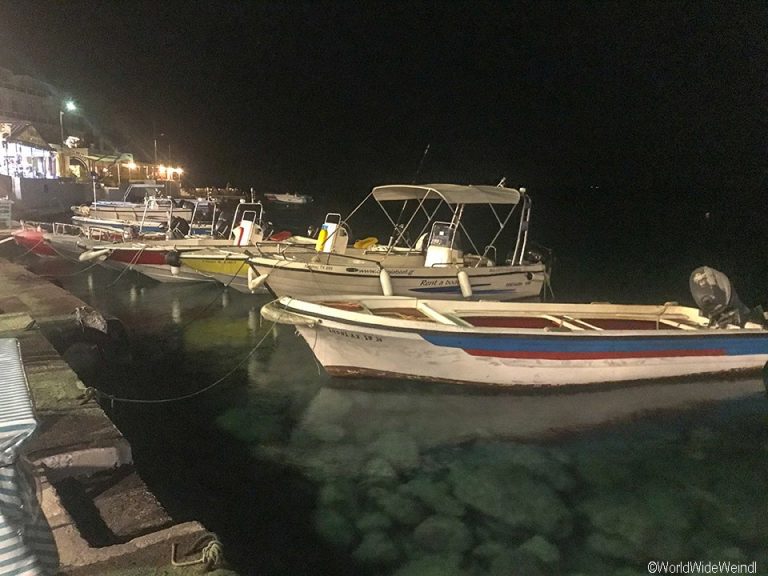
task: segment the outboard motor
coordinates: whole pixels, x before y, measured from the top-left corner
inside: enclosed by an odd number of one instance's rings
[[[227,238],[230,233],[230,223],[233,217],[233,213],[229,212],[222,211],[217,218],[216,222],[214,226],[214,236],[221,238]]]
[[[189,235],[190,231],[190,226],[189,222],[185,219],[180,217],[172,217],[170,224],[170,231],[173,238],[181,239]]]
[[[542,262],[546,265],[551,265],[553,258],[553,251],[550,249],[533,242],[529,242],[527,250],[525,252],[523,259],[524,262],[533,264]],[[511,262],[511,258],[507,259]]]
[[[709,267],[703,266],[694,270],[690,277],[689,285],[692,296],[704,316],[710,319],[710,324],[720,327],[730,324],[734,324],[742,327],[749,321],[765,325],[765,319],[760,313],[759,309],[751,310],[740,301],[727,276],[723,273]]]

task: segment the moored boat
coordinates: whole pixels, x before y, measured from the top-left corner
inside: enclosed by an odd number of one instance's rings
[[[174,217],[182,218],[188,222],[192,221],[194,214],[203,206],[206,210],[210,202],[204,199],[186,200],[163,196],[165,189],[163,185],[152,183],[130,183],[126,188],[121,200],[98,200],[94,197],[93,203],[85,205],[73,206],[72,211],[75,216],[95,219],[137,222],[167,222]]]
[[[692,290],[701,309],[669,303],[661,305],[579,304],[495,302],[457,302],[399,297],[318,297],[311,299],[281,298],[262,307],[262,315],[272,321],[295,325],[321,364],[334,376],[398,377],[505,387],[552,387],[637,381],[757,371],[768,362],[768,332],[763,314],[746,311],[717,271],[697,269],[691,277]]]
[[[248,274],[250,269],[246,262],[248,249],[262,253],[277,251],[279,247],[300,242],[302,237],[290,237],[290,233],[277,233],[275,237],[289,236],[288,240],[280,241],[271,240],[270,224],[264,220],[263,205],[259,202],[252,203],[240,202],[235,209],[228,235],[220,236],[196,236],[180,238],[140,239],[135,240],[129,239],[114,243],[82,240],[77,244],[81,247],[80,261],[99,260],[107,267],[119,270],[129,268],[161,282],[216,281],[245,292],[250,292],[248,285]],[[191,256],[200,252],[200,257]]]
[[[291,236],[278,240],[273,236],[252,246],[238,247],[212,247],[201,250],[187,251],[180,254],[181,261],[186,267],[191,268],[203,275],[212,278],[225,285],[244,293],[252,293],[249,282],[254,281],[252,269],[248,264],[248,260],[254,252],[262,255],[277,254],[287,249],[292,249],[297,246],[314,245],[315,239],[299,236]]]
[[[12,232],[12,236],[15,243],[20,247],[30,252],[39,256],[57,256],[55,250],[46,242],[44,237],[45,233],[41,226],[29,225],[24,225],[18,230]]]
[[[527,249],[531,200],[525,191],[497,186],[468,186],[448,184],[378,186],[344,219],[337,213],[328,214],[319,232],[315,249],[308,248],[287,250],[279,254],[256,254],[248,260],[255,273],[255,287],[265,282],[274,295],[302,297],[325,294],[354,293],[426,297],[440,299],[484,299],[507,300],[533,299],[540,297],[549,277],[549,269],[540,256]],[[349,220],[364,204],[375,201],[393,226],[388,243],[379,243],[377,238],[369,237],[349,245]],[[469,234],[465,213],[478,206],[489,208],[485,215],[491,217],[495,227],[484,222],[481,230],[475,232],[476,237],[487,236],[481,244]],[[496,244],[510,222],[517,222],[517,234],[512,254],[498,263]]]
[[[309,203],[314,200],[311,196],[292,193],[266,193],[264,196],[267,200],[284,204],[300,205]]]

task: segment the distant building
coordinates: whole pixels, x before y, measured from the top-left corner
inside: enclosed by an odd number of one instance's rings
[[[132,153],[112,150],[103,151],[103,146],[94,145],[92,131],[83,129],[82,115],[65,110],[62,95],[53,87],[30,76],[16,74],[6,68],[0,68],[0,197],[10,197],[24,211],[33,210],[37,213],[54,212],[73,203],[87,202],[103,186],[119,186],[133,180],[164,182],[169,194],[179,194],[183,169],[138,161]]]
[[[51,86],[45,83],[25,75],[18,75],[5,68],[0,68],[0,116],[12,122],[27,122],[33,124],[40,135],[48,142],[60,142],[60,99]]]
[[[22,121],[13,121],[9,119],[0,117],[0,174],[13,177],[36,178],[53,178],[57,176],[57,158],[56,153],[31,123]]]
[[[83,130],[80,116],[63,110],[63,98],[52,86],[30,76],[15,73],[5,68],[0,68],[0,177],[36,179],[36,178],[63,179],[90,182],[94,174],[103,185],[115,186],[129,180],[142,180],[153,179],[170,181],[178,188],[183,170],[139,161],[129,152],[105,151],[88,140],[94,139]],[[0,183],[0,191],[10,189],[11,183]]]

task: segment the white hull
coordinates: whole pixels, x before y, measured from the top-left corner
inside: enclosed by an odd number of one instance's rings
[[[325,300],[314,298],[310,302],[286,297],[262,307],[262,315],[269,320],[294,325],[325,369],[334,376],[397,377],[504,387],[552,387],[722,375],[734,372],[758,372],[768,361],[768,330],[760,326],[712,328],[696,309],[673,305],[653,306],[629,306],[602,304],[546,304],[499,302],[451,302],[417,299],[349,296]]]
[[[286,204],[302,205],[307,204],[311,201],[310,197],[302,195],[286,194],[266,194],[265,197],[268,200],[275,202]]]
[[[72,260],[77,261],[80,255],[84,250],[83,243],[86,239],[79,236],[63,234],[46,234],[45,239],[50,245],[57,255],[67,260]]]
[[[136,264],[129,267],[132,269],[159,282],[166,283],[214,282],[213,278],[206,277],[195,270],[183,265],[176,274],[172,273],[170,266],[166,265],[142,264]],[[124,264],[124,267],[129,266]]]
[[[318,360],[329,374],[336,376],[363,376],[409,378],[469,384],[491,385],[507,387],[550,387],[659,379],[711,374],[742,370],[754,370],[756,365],[768,362],[768,354],[759,357],[705,358],[696,357],[681,359],[676,358],[604,360],[582,361],[505,359],[471,356],[462,350],[434,346],[416,334],[377,330],[372,328],[357,329],[347,324],[324,320],[322,327],[297,326],[298,331],[310,346]]]
[[[186,269],[190,270],[198,275],[210,280],[215,281],[223,285],[245,294],[250,294],[254,293],[249,289],[247,273],[232,275],[234,274],[219,273],[197,270],[192,267],[187,266],[183,266],[182,270]],[[262,288],[258,292],[266,292],[266,289]]]
[[[127,208],[91,207],[89,211],[89,215],[92,219],[115,220],[138,222],[149,220],[157,222],[167,222],[170,216],[178,217],[190,220],[192,216],[192,211],[188,209],[176,208],[172,211],[165,209],[150,209],[146,210],[139,208]]]
[[[507,300],[533,299],[540,295],[545,279],[545,267],[541,264],[471,268],[454,266],[438,267],[390,267],[382,264],[387,271],[391,282],[392,294],[399,296],[428,297],[434,299],[464,299],[459,284],[458,273],[460,269],[466,272],[472,288],[472,299]],[[379,268],[368,262],[355,264],[352,260],[344,265],[333,265],[258,257],[254,257],[250,260],[258,275],[268,274],[266,282],[271,292],[279,297],[284,296],[303,297],[340,294],[380,295],[384,294]]]

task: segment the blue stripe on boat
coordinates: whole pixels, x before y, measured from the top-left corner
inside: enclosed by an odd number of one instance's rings
[[[550,354],[565,353],[614,354],[618,352],[628,353],[697,350],[719,350],[721,355],[735,356],[743,355],[768,354],[768,335],[754,335],[734,334],[730,336],[668,337],[653,338],[624,336],[620,337],[569,337],[565,336],[539,337],[495,335],[481,336],[432,333],[421,333],[422,337],[433,345],[474,351],[508,353],[513,352],[538,352]]]

